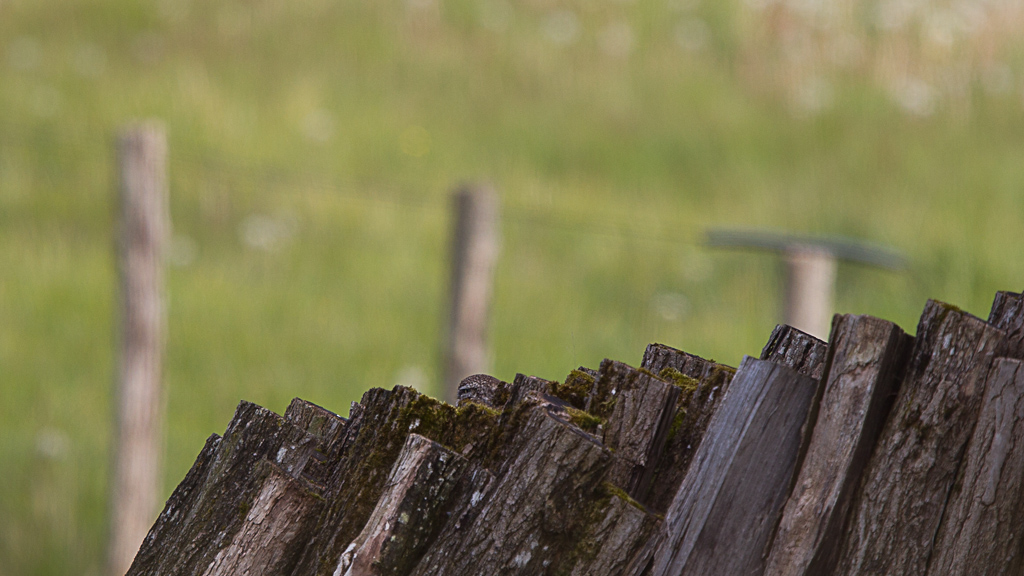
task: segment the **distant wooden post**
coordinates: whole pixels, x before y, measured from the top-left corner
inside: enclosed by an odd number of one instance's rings
[[[496,192],[488,186],[464,186],[454,193],[450,291],[451,297],[444,355],[444,399],[453,404],[457,402],[457,386],[464,377],[486,371],[488,362],[487,330],[494,272],[499,252],[499,201]]]
[[[828,337],[833,308],[834,285],[838,262],[829,250],[811,246],[792,246],[784,254],[786,269],[786,286],[784,323],[824,340]]]
[[[128,127],[120,136],[117,149],[119,166],[120,208],[118,239],[118,260],[120,276],[120,351],[116,397],[117,425],[113,448],[113,472],[110,485],[110,539],[108,545],[107,572],[108,576],[122,576],[128,569],[158,511],[163,400],[161,373],[164,338],[163,271],[164,254],[170,230],[167,182],[167,143],[163,127],[155,122]]]
[[[833,310],[834,285],[838,261],[842,260],[891,269],[902,269],[906,265],[903,257],[893,251],[848,240],[806,237],[760,232],[715,230],[708,233],[708,245],[716,247],[728,247],[765,250],[783,254],[786,265],[786,272],[784,292],[784,323],[823,340],[828,338]]]

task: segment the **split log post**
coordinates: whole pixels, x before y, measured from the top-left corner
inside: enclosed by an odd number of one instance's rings
[[[842,260],[890,269],[901,269],[906,266],[903,257],[891,251],[848,240],[807,237],[767,233],[732,231],[713,231],[708,234],[708,246],[765,250],[782,254],[786,265],[784,292],[784,313],[783,322],[818,338],[824,339],[828,336],[834,296],[834,284],[838,261]]]
[[[687,474],[665,517],[664,529],[654,553],[651,574],[655,576],[760,574],[764,567],[763,553],[776,527],[794,475],[803,435],[803,428],[817,393],[817,381],[781,365],[748,357],[743,360],[720,407],[715,413]]]
[[[1007,357],[1024,361],[1024,295],[1018,293],[1006,292],[997,292],[992,306],[988,322],[997,328],[1004,330],[1007,334],[1008,344]]]
[[[831,573],[837,576],[857,576],[876,573],[914,575],[925,575],[951,491],[958,476],[962,456],[978,420],[985,393],[985,381],[993,361],[1004,354],[1007,347],[1006,334],[979,319],[940,302],[928,301],[918,325],[917,334],[907,369],[892,410],[865,471],[848,522],[836,567]]]
[[[996,360],[988,377],[984,402],[979,419],[960,468],[959,476],[948,502],[927,574],[935,576],[954,574],[1015,575],[1021,573],[1024,534],[1018,526],[1024,508],[1024,368],[1018,360],[1001,358]]]
[[[499,252],[499,199],[494,190],[487,186],[464,186],[453,194],[453,223],[451,253],[450,306],[444,352],[443,399],[452,404],[457,402],[457,386],[464,377],[487,371],[488,357],[487,331],[494,272]]]
[[[655,463],[650,488],[638,498],[646,507],[659,514],[664,514],[672,501],[706,432],[708,426],[735,373],[735,368],[716,363],[662,344],[651,344],[647,348],[643,357],[641,368],[672,382],[681,389],[675,409],[665,446]]]
[[[113,444],[113,470],[109,493],[110,529],[107,557],[107,573],[111,576],[120,576],[125,573],[153,521],[159,501],[160,454],[162,450],[163,394],[161,383],[162,359],[165,333],[163,292],[164,284],[164,255],[170,231],[167,178],[167,143],[164,129],[155,122],[130,127],[120,136],[117,147],[120,185],[120,211],[118,241],[118,261],[120,276],[120,350],[116,399],[116,434]]]
[[[887,416],[906,362],[912,340],[895,324],[867,316],[836,316],[830,339],[831,343],[825,363],[829,370],[822,385],[823,395],[798,477],[783,512],[783,516],[768,559],[765,576],[807,576],[831,573],[845,521],[862,473]]]

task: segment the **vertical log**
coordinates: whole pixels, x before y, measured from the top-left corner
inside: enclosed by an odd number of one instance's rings
[[[954,491],[947,506],[928,571],[933,576],[975,574],[1008,576],[1021,574],[1024,533],[1019,527],[1024,509],[1024,386],[1024,368],[1019,360],[997,359],[987,380],[984,404],[965,456]]]
[[[780,365],[747,357],[741,365],[721,405],[713,417],[705,437],[675,498],[666,515],[665,526],[653,558],[652,576],[680,575],[731,576],[739,574],[760,574],[764,567],[763,554],[776,527],[794,474],[802,438],[802,431],[816,394],[817,381]]]
[[[813,377],[817,380],[821,379],[824,367],[827,350],[827,344],[818,338],[789,325],[778,325],[773,331],[761,354],[760,359],[781,364],[795,370],[799,373]]]
[[[681,390],[664,448],[655,464],[649,491],[641,501],[656,513],[664,514],[678,490],[694,455],[699,447],[709,424],[735,373],[735,369],[661,344],[652,344],[647,347],[643,358],[642,367],[675,383]]]
[[[544,574],[552,564],[562,561],[565,550],[555,544],[571,538],[580,529],[578,512],[591,498],[611,460],[612,454],[595,439],[549,413],[545,406],[531,408],[520,434],[524,441],[488,496],[478,502],[480,511],[470,526],[450,527],[434,544],[413,572],[413,576],[448,574]]]
[[[110,531],[107,555],[107,575],[122,576],[129,567],[157,512],[162,445],[163,393],[160,382],[164,341],[163,268],[165,247],[169,236],[168,194],[166,177],[167,145],[163,128],[155,123],[130,127],[121,136],[118,143],[120,190],[120,217],[118,239],[118,260],[120,272],[120,351],[116,400],[117,425],[113,446],[113,470],[109,497]]]
[[[458,382],[470,375],[486,372],[488,360],[487,330],[494,272],[499,251],[499,201],[496,193],[489,187],[463,187],[453,196],[454,222],[451,257],[452,263],[450,286],[451,299],[444,355],[444,399],[452,404],[457,403]]]
[[[859,576],[878,573],[919,576],[925,573],[948,497],[953,486],[964,450],[975,426],[984,395],[984,385],[993,359],[1005,353],[1006,334],[983,321],[943,303],[929,301],[920,320],[908,368],[891,413],[864,474],[848,525],[835,572],[836,576]]]
[[[830,339],[832,343],[826,364],[828,368],[820,407],[803,463],[791,495],[786,504],[767,564],[765,576],[807,576],[831,573],[845,520],[862,473],[887,416],[906,362],[912,340],[895,324],[867,316],[836,316]]]
[[[992,325],[1006,332],[1008,339],[1007,357],[1024,360],[1024,295],[1010,292],[998,292],[995,297],[988,321]]]
[[[641,501],[645,500],[653,477],[655,464],[665,445],[681,389],[657,378],[645,371],[638,370],[620,362],[604,360],[595,388],[599,393],[596,399],[598,405],[611,405],[610,409],[596,410],[597,415],[607,417],[603,432],[603,443],[615,452],[616,457],[608,473],[607,480],[626,491],[629,496]]]
[[[443,509],[468,466],[468,461],[437,443],[417,434],[410,434],[391,471],[385,489],[368,521],[357,538],[346,548],[334,573],[346,576],[396,576],[406,574],[414,567],[446,519]]]

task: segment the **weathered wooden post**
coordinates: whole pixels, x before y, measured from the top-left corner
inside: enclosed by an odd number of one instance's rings
[[[125,574],[153,522],[159,502],[159,489],[163,394],[160,380],[164,339],[163,270],[164,254],[170,229],[167,182],[167,144],[164,128],[156,122],[129,126],[118,139],[120,206],[118,238],[118,261],[120,276],[120,349],[116,398],[117,423],[113,447],[113,470],[110,486],[110,528],[106,574],[117,576]]]
[[[453,404],[457,402],[457,386],[464,377],[486,371],[488,360],[487,329],[494,273],[499,251],[499,199],[494,190],[488,186],[465,185],[453,193],[453,217],[450,292],[451,296],[447,332],[444,345],[444,399]]]
[[[833,310],[834,285],[838,261],[842,260],[891,269],[901,269],[905,267],[905,260],[901,255],[889,250],[847,240],[807,237],[759,232],[715,230],[708,233],[708,246],[766,250],[782,254],[785,260],[786,270],[784,293],[784,323],[821,339],[828,339]]]

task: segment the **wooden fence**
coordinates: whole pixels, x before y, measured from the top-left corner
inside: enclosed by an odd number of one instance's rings
[[[987,323],[942,302],[927,302],[914,338],[892,323],[868,316],[836,315],[828,344],[784,325],[776,329],[758,359],[746,357],[736,370],[657,343],[648,347],[639,368],[606,359],[596,371],[580,367],[560,383],[519,375],[510,384],[488,377],[468,378],[454,407],[405,388],[368,390],[347,419],[296,398],[283,416],[243,401],[223,436],[212,435],[149,533],[128,574],[403,575],[532,574],[613,575],[899,575],[1022,574],[1024,454],[1024,296],[1000,292]]]

